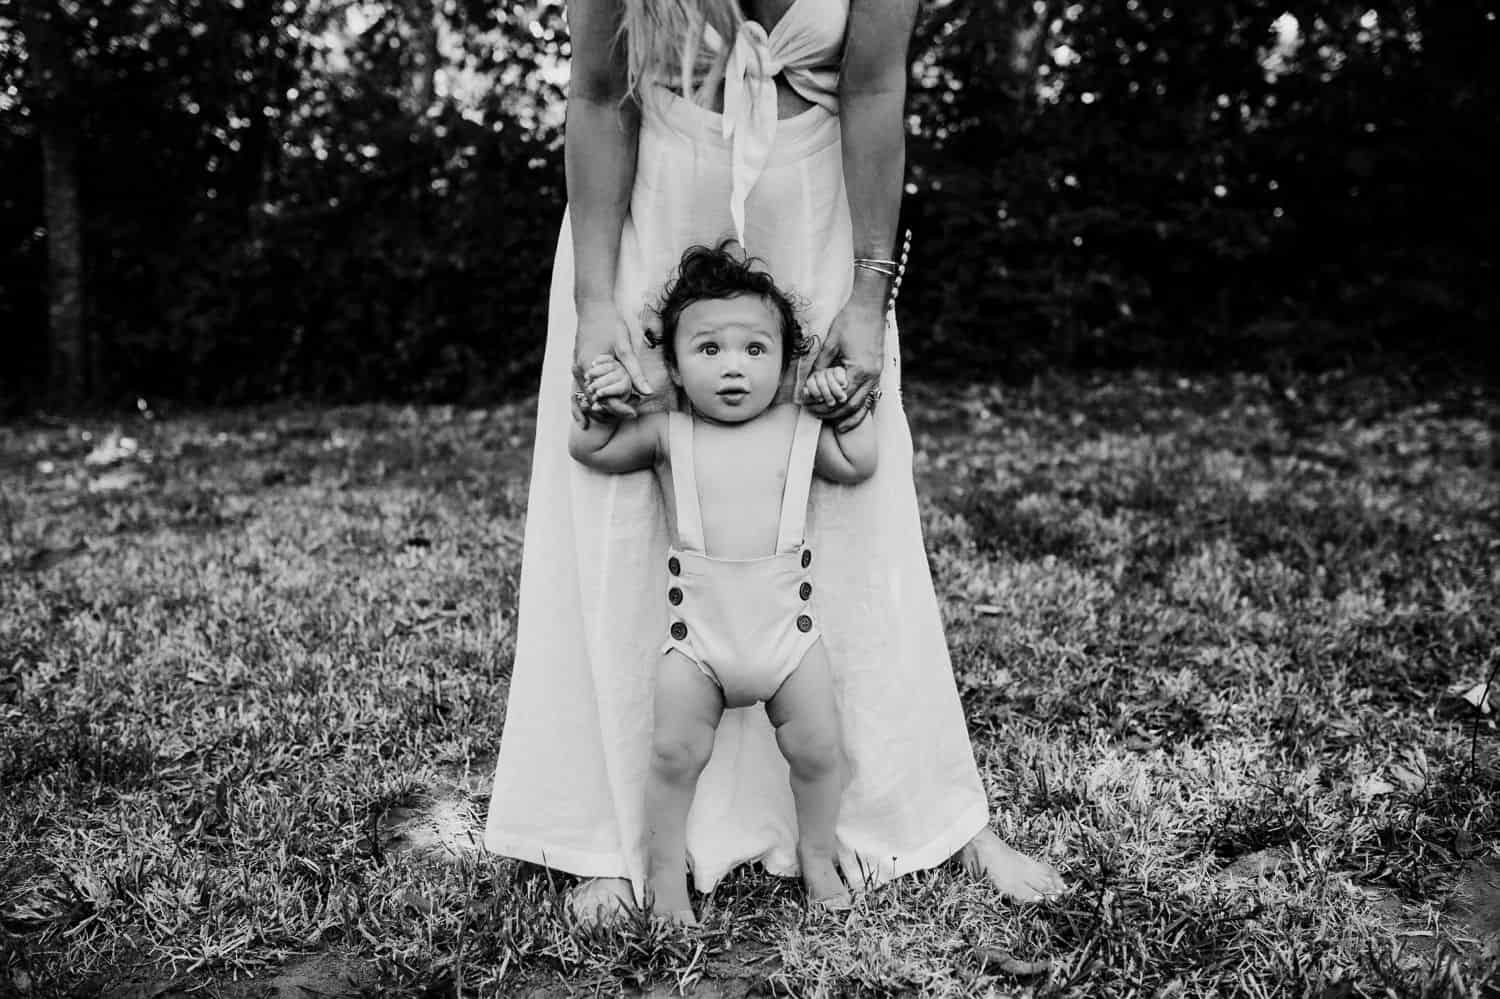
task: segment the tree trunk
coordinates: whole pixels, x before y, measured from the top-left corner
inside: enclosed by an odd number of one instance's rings
[[[79,131],[69,112],[69,58],[52,19],[60,16],[55,5],[45,13],[22,7],[33,77],[31,85],[43,158],[44,215],[48,254],[48,327],[49,402],[70,409],[91,401],[99,386],[98,357],[85,322],[84,260]]]
[[[70,409],[90,400],[95,389],[94,354],[88,339],[84,316],[83,238],[77,138],[70,128],[43,126],[40,134],[43,154],[44,212],[46,222],[49,274],[49,394],[55,402]]]

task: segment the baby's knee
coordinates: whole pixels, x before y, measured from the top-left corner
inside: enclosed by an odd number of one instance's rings
[[[794,775],[803,780],[820,780],[836,775],[847,782],[848,769],[838,732],[821,726],[803,725],[789,723],[777,729],[778,743]]]
[[[652,744],[652,767],[659,775],[674,780],[695,779],[706,766],[712,751],[714,731],[700,726],[685,726],[659,725],[653,735]]]

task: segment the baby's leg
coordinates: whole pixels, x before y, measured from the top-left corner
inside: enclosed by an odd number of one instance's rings
[[[791,674],[767,704],[767,713],[776,730],[778,744],[789,765],[798,825],[798,858],[809,899],[835,908],[849,905],[850,894],[837,873],[835,828],[842,794],[849,780],[829,662],[821,640],[809,650],[799,667]]]
[[[645,803],[647,874],[647,902],[653,912],[683,923],[696,923],[685,881],[686,864],[685,838],[687,817],[698,780],[711,755],[716,730],[724,709],[721,690],[688,658],[675,650],[667,652],[658,666],[654,696],[655,714],[651,759],[647,776]]]

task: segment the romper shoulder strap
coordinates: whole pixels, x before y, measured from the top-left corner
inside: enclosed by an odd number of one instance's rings
[[[789,458],[778,531],[777,551],[782,553],[796,550],[804,539],[806,517],[811,481],[817,446],[823,422],[804,407],[799,406]]]
[[[700,553],[705,552],[700,500],[697,485],[693,442],[693,419],[690,412],[676,410],[668,414],[669,444],[676,517],[678,548]]]

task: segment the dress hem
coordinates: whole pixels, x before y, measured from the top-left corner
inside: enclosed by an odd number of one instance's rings
[[[626,877],[624,859],[619,853],[597,853],[573,849],[549,849],[533,841],[508,840],[486,837],[484,845],[486,852],[498,856],[518,860],[584,878]]]
[[[912,873],[937,867],[953,856],[989,823],[988,805],[981,803],[964,812],[939,834],[922,846],[906,853],[888,865],[872,865],[866,888],[873,888]],[[533,841],[509,840],[486,837],[485,848],[487,852],[585,878],[612,878],[629,879],[623,857],[617,853],[598,853],[573,849],[548,849]],[[695,888],[702,894],[710,894],[730,872],[745,864],[762,863],[768,872],[778,877],[797,877],[796,867],[783,867],[766,863],[768,851],[735,859],[705,883],[694,873]]]

